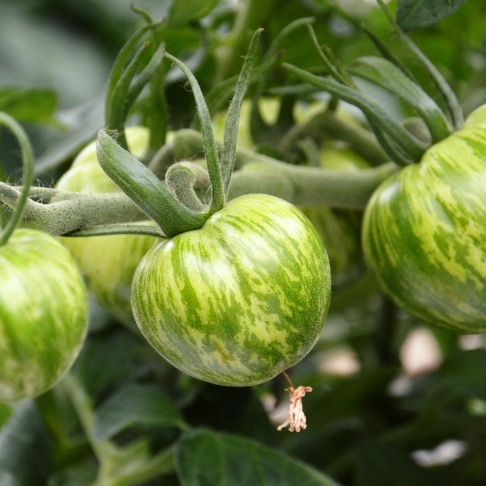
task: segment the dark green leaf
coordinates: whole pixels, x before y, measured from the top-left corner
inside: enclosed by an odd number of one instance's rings
[[[57,96],[54,91],[47,89],[30,89],[8,88],[2,88],[0,91],[0,111],[6,112],[18,121],[24,123],[33,123],[60,126],[60,123],[56,120],[54,115],[57,105]]]
[[[32,401],[26,401],[19,406],[12,417],[0,431],[0,484],[11,486],[42,486],[46,484],[49,471],[49,455],[48,436],[40,417]]]
[[[367,441],[360,448],[358,456],[357,478],[358,476],[357,486],[375,486],[379,485],[394,486],[408,486],[412,485],[429,486],[433,486],[437,484],[437,479],[427,472],[423,470],[405,453],[394,449],[390,445],[374,441]]]
[[[478,398],[486,401],[486,383],[484,370],[486,366],[486,349],[479,349],[460,351],[448,357],[448,358],[440,370],[436,382],[436,386],[448,390],[466,398]]]
[[[397,21],[402,29],[407,30],[423,28],[434,24],[456,11],[460,6],[464,4],[466,0],[398,0]]]
[[[110,388],[116,386],[130,378],[139,363],[139,341],[129,333],[119,330],[110,332],[91,335],[85,344],[81,353],[74,366],[72,371],[83,385],[89,394],[96,399]]]
[[[103,441],[132,426],[156,427],[161,426],[180,426],[183,422],[182,418],[171,399],[160,389],[152,385],[128,384],[109,397],[97,410],[94,425],[94,436],[96,440]]]
[[[235,436],[203,430],[192,430],[183,437],[176,452],[176,469],[182,486],[209,485],[213,486],[264,485],[293,486],[300,484],[308,486],[339,486],[336,482],[327,476],[283,454],[252,441]]]
[[[169,24],[171,27],[183,25],[193,21],[199,20],[209,14],[214,7],[218,4],[218,0],[174,0],[169,13]]]

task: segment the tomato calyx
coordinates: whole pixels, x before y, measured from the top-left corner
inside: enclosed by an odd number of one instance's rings
[[[311,26],[309,26],[310,35],[324,65],[326,77],[314,74],[285,62],[282,66],[302,80],[328,92],[335,98],[345,101],[359,108],[364,114],[378,141],[393,162],[402,167],[420,161],[430,146],[446,138],[454,131],[460,129],[463,123],[462,109],[456,96],[445,80],[435,67],[404,32],[397,25],[385,7],[384,3],[380,1],[381,6],[387,15],[397,35],[436,85],[444,101],[444,107],[440,106],[417,82],[409,71],[385,44],[365,29],[366,33],[384,56],[374,57],[369,56],[357,59],[351,66],[345,68],[340,65],[327,50],[322,48]],[[427,130],[428,136],[419,135],[387,111],[380,100],[375,99],[361,88],[356,78],[370,82],[386,91],[412,108]]]
[[[186,76],[192,89],[201,128],[208,178],[210,185],[210,201],[201,201],[194,189],[195,182],[201,179],[200,174],[202,169],[186,163],[177,165],[167,172],[165,181],[161,181],[153,172],[115,141],[117,133],[111,133],[105,129],[99,130],[97,142],[97,153],[100,166],[115,183],[139,208],[145,214],[159,226],[165,236],[172,237],[181,233],[201,228],[210,216],[223,208],[226,203],[231,175],[235,166],[237,132],[240,109],[249,80],[260,30],[257,30],[254,35],[231,101],[225,128],[224,143],[220,159],[212,125],[210,112],[196,78],[184,63],[167,52],[163,51],[163,56],[179,67]]]

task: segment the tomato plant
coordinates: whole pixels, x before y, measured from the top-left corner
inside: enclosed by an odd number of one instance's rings
[[[485,55],[485,12],[480,2],[451,1],[265,0],[180,0],[126,3],[91,0],[88,10],[76,2],[5,2],[0,21],[0,62],[3,77],[0,95],[0,483],[25,485],[128,486],[222,484],[339,486],[482,485],[486,482],[484,455],[486,431],[484,263]]]

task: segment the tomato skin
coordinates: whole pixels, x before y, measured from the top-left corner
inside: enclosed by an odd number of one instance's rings
[[[100,305],[109,310],[121,320],[128,323],[133,323],[130,301],[130,287],[134,272],[141,258],[155,242],[156,238],[144,235],[114,235],[108,236],[78,238],[60,237],[61,242],[71,251],[86,282],[88,289]],[[76,158],[71,167],[60,179],[55,186],[58,190],[88,193],[100,193],[119,192],[120,190],[104,172],[98,163],[96,153],[96,143],[94,142],[83,149]],[[142,158],[148,145],[149,130],[143,127],[129,127],[126,131],[127,139],[130,150],[137,158]]]
[[[382,288],[399,306],[428,323],[461,333],[480,333],[486,331],[486,205],[484,195],[486,184],[486,126],[481,126],[480,120],[486,111],[486,107],[482,107],[469,118],[463,128],[429,149],[420,163],[408,166],[383,183],[372,196],[365,213],[363,229],[363,245],[366,262],[374,271]]]
[[[11,402],[41,394],[53,386],[68,370],[76,358],[83,344],[87,330],[88,312],[86,289],[72,256],[56,239],[45,233],[28,229],[18,229],[0,249],[0,402]]]
[[[132,305],[136,321],[143,335],[161,355],[180,370],[194,377],[214,384],[232,386],[249,386],[264,382],[297,363],[312,349],[322,330],[330,301],[330,270],[326,251],[313,226],[297,208],[283,200],[267,195],[246,195],[232,200],[220,211],[212,215],[200,230],[182,233],[153,247],[142,260],[134,276],[132,290]]]

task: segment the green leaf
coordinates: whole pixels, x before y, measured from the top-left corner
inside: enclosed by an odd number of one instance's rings
[[[81,146],[91,141],[95,136],[100,126],[103,126],[104,118],[103,96],[99,96],[80,106],[65,110],[62,113],[63,118],[70,120],[69,129],[57,135],[50,141],[46,150],[35,160],[35,171],[36,175],[43,175],[59,166],[70,157],[74,156]]]
[[[405,453],[395,449],[388,444],[381,443],[376,441],[367,441],[361,446],[358,454],[357,467],[357,486],[374,486],[378,485],[397,486],[408,486],[412,485],[433,486],[437,484],[437,479],[428,472],[423,470]]]
[[[53,90],[47,89],[2,88],[0,91],[0,110],[9,114],[19,122],[51,125],[60,127],[60,123],[56,120],[54,115],[57,105],[57,95]]]
[[[73,367],[72,372],[92,397],[96,400],[101,396],[105,395],[106,391],[124,382],[131,377],[139,363],[140,354],[139,342],[136,337],[126,331],[118,329],[104,333],[90,335]]]
[[[0,431],[0,484],[11,486],[42,486],[46,484],[49,473],[49,459],[48,436],[37,410],[32,401],[24,401],[17,409],[11,418]]]
[[[484,378],[484,369],[486,365],[486,349],[478,349],[459,351],[449,356],[448,358],[440,369],[435,383],[435,387],[465,398],[478,398],[486,401],[486,382]]]
[[[156,427],[179,426],[183,425],[183,420],[172,400],[161,390],[153,385],[128,384],[113,394],[97,409],[94,424],[94,436],[97,441],[102,441],[110,438],[132,426]]]
[[[263,446],[256,442],[235,436],[217,433],[206,430],[191,430],[184,435],[180,442],[176,451],[176,470],[182,486],[194,486],[204,484],[218,486],[249,485],[255,486],[264,485],[294,486],[298,484],[309,486],[339,486],[336,482],[329,477],[279,452]]]
[[[171,7],[168,20],[171,27],[183,25],[200,19],[208,15],[219,2],[216,0],[174,0]]]
[[[464,4],[466,0],[398,0],[397,21],[400,27],[405,30],[419,29],[433,25],[456,11],[460,6]]]

